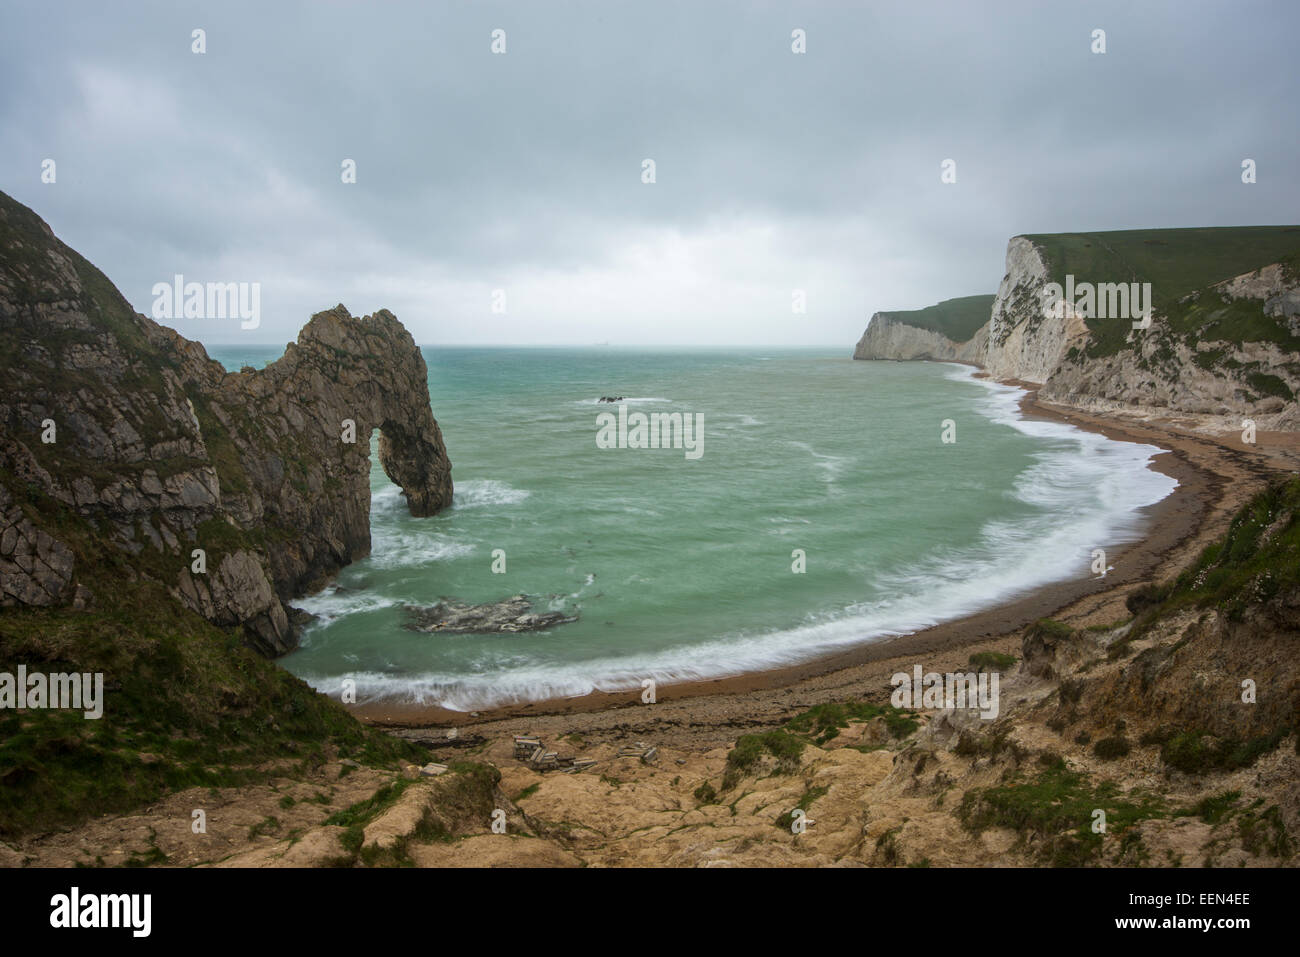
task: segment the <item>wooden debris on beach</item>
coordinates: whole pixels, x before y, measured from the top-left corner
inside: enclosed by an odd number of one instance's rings
[[[527,763],[532,769],[541,772],[562,769],[567,773],[578,773],[598,763],[593,759],[569,756],[561,757],[554,751],[548,751],[543,741],[536,737],[515,735],[514,740],[514,754],[517,760]]]
[[[558,765],[558,756],[556,752],[552,751],[546,751],[544,747],[539,746],[532,754],[530,758],[530,763],[534,769],[541,771],[555,769]]]
[[[540,739],[534,737],[520,736],[514,736],[514,750],[515,758],[519,760],[525,760],[529,758],[537,748],[541,747],[542,743]]]
[[[617,754],[617,757],[635,757],[640,759],[644,763],[652,763],[657,760],[658,754],[657,747],[648,745],[643,742],[635,742],[634,745],[621,747]]]

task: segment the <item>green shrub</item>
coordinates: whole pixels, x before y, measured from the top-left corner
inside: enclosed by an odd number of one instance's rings
[[[1103,760],[1113,760],[1124,757],[1130,753],[1131,748],[1129,740],[1120,734],[1097,740],[1093,746],[1094,755]]]
[[[985,651],[972,654],[969,659],[969,665],[978,672],[991,671],[1006,671],[1012,668],[1019,659],[1012,655],[989,651]]]
[[[776,773],[791,773],[799,768],[799,759],[806,745],[802,739],[785,731],[778,729],[760,733],[744,735],[737,739],[735,745],[727,755],[726,768],[722,785],[723,790],[729,790],[746,774],[754,770],[764,755],[769,754],[776,758]]]
[[[1202,731],[1190,730],[1174,734],[1162,745],[1161,758],[1167,766],[1189,774],[1202,774],[1219,771],[1231,771],[1250,766],[1263,755],[1277,748],[1283,739],[1291,733],[1290,727],[1282,727],[1270,733],[1243,740],[1232,738],[1216,739]]]

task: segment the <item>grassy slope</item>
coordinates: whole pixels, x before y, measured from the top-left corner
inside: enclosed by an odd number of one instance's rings
[[[266,777],[266,761],[316,763],[327,750],[382,764],[421,757],[414,747],[363,727],[343,709],[273,663],[244,648],[236,636],[183,609],[159,582],[175,581],[177,558],[148,548],[133,557],[106,544],[104,531],[65,505],[0,468],[0,479],[30,520],[68,545],[75,554],[77,579],[97,596],[92,611],[7,609],[0,612],[0,671],[14,672],[21,663],[31,672],[103,672],[108,691],[102,720],[85,720],[80,712],[0,710],[0,839],[71,824],[93,815],[126,810],[151,802],[170,790],[199,785],[231,785]],[[59,246],[32,211],[0,193],[0,255],[22,301],[37,302],[62,298],[44,251]],[[101,328],[108,328],[138,361],[123,384],[146,392],[166,360],[151,350],[129,307],[108,279],[85,259],[62,247],[73,259],[84,290],[80,307]],[[55,367],[47,384],[59,389],[95,388],[97,380],[78,370]],[[219,551],[257,546],[257,536],[219,522]],[[0,369],[17,361],[18,337],[0,331]],[[54,353],[92,334],[73,331],[52,336],[44,344]],[[46,455],[41,462],[46,469],[86,471],[86,462]],[[243,478],[218,456],[214,458],[224,487]],[[150,463],[167,475],[169,463]]]
[[[1249,226],[1026,235],[1043,251],[1052,281],[1064,284],[1066,274],[1072,274],[1077,282],[1150,282],[1156,312],[1169,315],[1171,329],[1181,337],[1236,341],[1285,341],[1284,348],[1300,346],[1250,301],[1228,304],[1215,295],[1200,298],[1195,305],[1176,301],[1208,286],[1276,262],[1293,261],[1300,253],[1300,226]],[[1094,320],[1087,322],[1094,338],[1087,352],[1092,356],[1111,355],[1123,348],[1130,327],[1124,321]]]
[[[1218,608],[1231,620],[1240,619],[1248,606],[1272,599],[1282,591],[1300,588],[1300,478],[1294,478],[1263,491],[1238,511],[1223,539],[1207,547],[1192,565],[1171,582],[1146,589],[1138,601],[1150,605],[1138,618],[1132,632],[1140,634],[1161,618],[1189,606]]]
[[[1015,766],[995,786],[972,788],[963,795],[957,813],[965,827],[976,833],[993,826],[1015,830],[1042,863],[1057,866],[1086,866],[1104,861],[1104,840],[1089,827],[1095,807],[1107,809],[1107,834],[1119,838],[1118,857],[1106,859],[1111,863],[1142,863],[1141,835],[1125,833],[1132,825],[1149,818],[1173,819],[1194,816],[1209,824],[1235,814],[1234,830],[1249,853],[1286,860],[1293,848],[1276,804],[1270,808],[1264,798],[1237,807],[1238,791],[1214,793],[1214,781],[1204,781],[1205,797],[1191,806],[1178,806],[1144,784],[1123,790],[1114,780],[1091,784],[1089,776],[1051,751],[1038,756],[1043,769]],[[1264,490],[1239,510],[1223,538],[1207,547],[1195,561],[1171,581],[1142,588],[1129,599],[1137,617],[1127,638],[1112,648],[1112,654],[1162,621],[1188,608],[1216,608],[1232,620],[1240,620],[1248,610],[1300,586],[1300,479],[1294,478]],[[1296,730],[1289,722],[1252,736],[1215,738],[1198,728],[1163,727],[1142,737],[1141,745],[1159,744],[1162,767],[1195,776],[1248,768]],[[1003,740],[995,735],[958,744],[973,754],[994,752]],[[1119,730],[1115,737],[1094,742],[1094,753],[1100,755],[1106,741],[1122,744],[1121,757],[1131,746]],[[1069,626],[1045,619],[1033,627],[1071,634]],[[1167,656],[1189,639],[1185,638],[1168,650],[1153,649],[1145,654]],[[1077,703],[1081,679],[1061,684],[1060,697],[1064,702],[1067,685],[1074,684]],[[1292,688],[1270,687],[1270,693],[1295,694]],[[1152,667],[1138,659],[1134,668]]]
[[[989,320],[994,296],[990,294],[962,297],[946,300],[920,310],[885,312],[881,313],[885,318],[915,327],[938,332],[954,342],[960,343],[969,340],[979,328]]]
[[[147,548],[135,557],[106,545],[97,527],[35,486],[21,485],[12,475],[0,474],[30,519],[68,544],[76,556],[79,580],[96,594],[94,610],[8,609],[0,613],[0,670],[13,672],[22,663],[32,672],[103,672],[106,688],[103,718],[86,721],[79,712],[46,710],[0,711],[0,839],[71,824],[93,815],[127,810],[156,800],[168,791],[197,785],[226,786],[264,779],[270,770],[266,762],[316,764],[330,751],[384,766],[421,757],[417,748],[361,726],[344,708],[244,646],[238,636],[181,607],[158,581],[168,570],[166,557]]]

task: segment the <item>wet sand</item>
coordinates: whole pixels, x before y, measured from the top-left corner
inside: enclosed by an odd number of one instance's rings
[[[1279,472],[1295,472],[1300,461],[1300,438],[1291,433],[1259,433],[1255,447],[1242,444],[1239,435],[1213,437],[1192,430],[1197,421],[1158,418],[1150,411],[1105,416],[1039,403],[1033,383],[1008,382],[1030,390],[1020,404],[1025,416],[1066,422],[1117,440],[1147,443],[1165,450],[1151,464],[1180,483],[1171,496],[1146,509],[1144,538],[1106,553],[1111,570],[1103,580],[1084,573],[1079,579],[1049,585],[991,609],[907,635],[883,638],[841,653],[782,668],[710,680],[658,685],[654,706],[642,704],[640,689],[526,703],[467,714],[434,707],[380,703],[352,708],[360,719],[379,726],[408,729],[402,735],[429,741],[445,739],[447,728],[479,726],[484,733],[566,733],[618,737],[635,733],[654,736],[661,743],[710,745],[731,740],[745,729],[774,723],[796,711],[827,700],[887,694],[889,676],[918,664],[935,671],[960,670],[974,651],[993,650],[1019,655],[1021,631],[1039,617],[1057,617],[1077,627],[1116,623],[1128,617],[1123,599],[1139,584],[1170,577],[1224,531],[1231,514]]]

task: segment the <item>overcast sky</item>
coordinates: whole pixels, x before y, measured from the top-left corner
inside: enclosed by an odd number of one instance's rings
[[[997,290],[1007,239],[1015,233],[1181,226],[1292,223],[1300,219],[1300,73],[1295,52],[1300,3],[1234,2],[765,3],[649,2],[203,3],[4,1],[0,9],[0,188],[36,210],[62,238],[106,272],[139,311],[150,313],[153,285],[183,273],[187,281],[260,282],[261,327],[241,332],[238,320],[178,319],[168,323],[204,343],[285,343],[313,312],[341,302],[358,315],[389,307],[422,343],[831,344],[849,351],[874,310],[918,308],[945,298]],[[1241,183],[1242,159],[1256,160],[1258,183]],[[806,289],[807,313],[792,313],[792,290]],[[56,183],[41,183],[42,160],[56,160]],[[956,160],[956,184],[941,183],[943,160]],[[192,30],[206,30],[206,54],[192,53]],[[341,182],[343,160],[356,160],[356,184]],[[794,29],[806,30],[806,54],[791,52]],[[493,30],[505,30],[506,54],[491,52]],[[1096,28],[1105,29],[1106,54],[1091,53]],[[641,182],[644,159],[655,160],[656,183]],[[505,313],[492,311],[495,289],[505,290]]]

